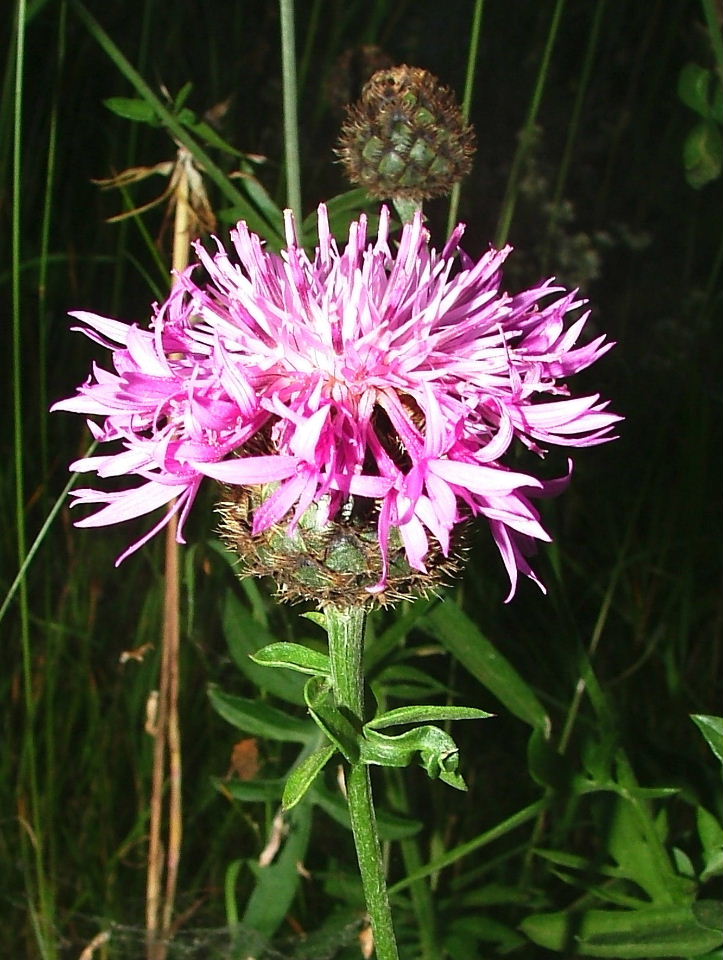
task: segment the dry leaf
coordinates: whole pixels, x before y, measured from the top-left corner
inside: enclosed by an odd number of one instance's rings
[[[233,746],[229,776],[234,773],[243,781],[253,780],[258,774],[260,767],[258,744],[255,737],[241,739]]]
[[[146,654],[153,649],[154,644],[148,642],[132,650],[122,652],[119,657],[119,661],[122,665],[130,660],[138,662],[142,662]]]
[[[374,939],[371,925],[365,925],[359,933],[359,941],[361,953],[364,960],[370,960],[374,953]]]

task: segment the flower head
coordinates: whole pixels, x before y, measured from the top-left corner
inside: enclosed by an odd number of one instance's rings
[[[260,562],[252,572],[271,572],[286,548],[278,546],[281,530],[300,542],[307,569],[321,562],[309,553],[309,541],[321,539],[324,565],[315,579],[326,577],[334,550],[352,563],[355,588],[372,602],[400,592],[394,581],[401,560],[414,588],[452,551],[455,533],[462,521],[477,514],[486,517],[510,577],[512,596],[519,571],[537,580],[526,559],[535,540],[549,540],[530,497],[555,492],[560,482],[548,483],[504,465],[505,456],[516,441],[542,456],[549,445],[588,446],[607,440],[617,418],[597,396],[570,397],[566,378],[590,365],[611,347],[602,336],[578,346],[588,313],[564,323],[585,302],[549,281],[511,297],[500,289],[501,267],[511,248],[491,249],[475,263],[458,249],[464,227],[458,226],[441,252],[432,248],[420,214],[405,226],[396,250],[389,237],[389,212],[383,207],[377,238],[368,241],[364,216],[351,225],[347,245],[341,252],[329,230],[326,208],[319,207],[319,243],[313,260],[299,247],[291,214],[287,213],[287,248],[279,255],[270,253],[243,222],[232,233],[234,257],[219,243],[212,254],[196,243],[198,263],[182,274],[171,295],[154,313],[149,330],[87,313],[75,313],[83,331],[112,352],[113,372],[97,367],[76,395],[53,407],[102,417],[90,427],[97,440],[121,445],[116,452],[77,460],[70,469],[96,472],[101,478],[135,476],[141,484],[121,491],[75,490],[75,502],[103,505],[78,526],[110,525],[170,505],[162,520],[122,556],[127,556],[180,512],[179,534],[202,481],[211,477],[226,488],[225,520]]]
[[[452,91],[441,84],[435,76],[421,68],[402,65],[378,70],[365,84],[359,101],[348,107],[337,152],[350,180],[363,186],[373,197],[418,200],[450,194],[454,184],[469,173],[475,146],[474,130],[465,121]]]

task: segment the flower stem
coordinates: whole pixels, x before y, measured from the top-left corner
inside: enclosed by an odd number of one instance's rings
[[[368,766],[360,762],[351,764],[347,777],[347,800],[365,897],[374,935],[377,960],[398,960],[398,955],[384,873],[381,850],[373,804]],[[342,609],[329,606],[325,610],[333,688],[338,707],[358,726],[363,722],[363,682],[362,657],[366,614],[362,608],[352,607]]]
[[[281,29],[282,76],[283,86],[283,112],[286,180],[287,184],[287,205],[293,210],[297,225],[297,229],[301,231],[302,219],[300,161],[298,122],[297,71],[296,64],[294,17],[294,0],[279,0]]]

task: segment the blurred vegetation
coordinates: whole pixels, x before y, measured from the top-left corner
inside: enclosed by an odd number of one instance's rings
[[[721,790],[715,725],[698,730],[689,716],[721,714],[721,353],[723,185],[716,164],[721,76],[719,5],[683,0],[568,0],[567,4],[486,1],[470,101],[479,150],[459,201],[467,251],[475,256],[503,232],[515,245],[508,280],[515,288],[553,274],[591,298],[594,323],[619,345],[584,381],[627,417],[615,444],[578,454],[572,487],[545,511],[556,542],[537,562],[550,593],[523,584],[508,606],[503,568],[483,528],[471,534],[466,575],[443,601],[375,615],[368,647],[376,695],[396,706],[412,697],[469,704],[496,712],[496,719],[456,727],[469,793],[459,795],[416,770],[375,782],[387,823],[390,875],[403,956],[489,957],[586,956],[721,956],[708,906],[721,896]],[[205,180],[222,235],[242,209],[272,232],[285,194],[278,7],[260,0],[199,3],[20,1],[3,7],[5,64],[0,105],[0,294],[3,310],[2,568],[1,720],[0,929],[8,958],[77,958],[98,932],[112,931],[103,957],[133,960],[141,955],[151,749],[143,722],[158,668],[163,572],[161,544],[152,544],[116,570],[112,562],[130,540],[129,530],[75,531],[62,496],[69,463],[90,444],[79,418],[47,415],[48,406],[81,383],[97,350],[69,332],[68,309],[85,309],[142,323],[167,288],[171,238],[164,204],[115,224],[106,219],[152,201],[168,184],[158,173],[120,190],[102,190],[90,181],[176,159],[166,126],[134,122],[107,109],[104,100],[140,96],[91,25],[96,22],[165,108],[179,118],[178,93],[185,92],[186,130],[219,171]],[[278,807],[276,787],[299,750],[282,739],[260,738],[251,778],[234,769],[233,746],[246,737],[214,711],[207,687],[266,701],[303,719],[295,685],[258,679],[239,644],[263,645],[266,637],[321,643],[321,631],[296,608],[278,608],[264,584],[239,584],[215,539],[211,500],[192,519],[185,551],[182,673],[185,827],[177,939],[168,957],[359,957],[362,904],[351,841],[330,779],[300,809],[310,837],[297,851],[309,876],[298,880],[293,857],[271,877],[255,866]],[[430,70],[463,95],[473,4],[459,0],[297,0],[296,14],[303,211],[348,190],[333,153],[345,103],[357,96],[371,62],[411,63]],[[449,203],[435,199],[426,209],[436,243],[443,242]],[[279,918],[262,908],[287,891],[291,899]],[[633,931],[620,928],[620,915],[646,911]],[[662,918],[674,919],[683,939],[660,933]],[[30,564],[16,583],[22,560],[37,545]]]

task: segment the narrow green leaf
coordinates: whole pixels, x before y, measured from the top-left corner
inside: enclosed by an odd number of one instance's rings
[[[689,133],[683,145],[683,157],[686,179],[693,188],[698,189],[719,177],[723,168],[723,139],[716,123],[712,121],[700,121]]]
[[[281,779],[266,779],[245,781],[239,780],[227,780],[213,776],[212,781],[215,788],[221,793],[244,802],[265,802],[279,800],[283,793],[285,780]]]
[[[422,829],[422,823],[417,820],[377,807],[375,812],[381,841],[395,841],[409,838],[417,834]],[[316,804],[335,821],[351,831],[351,826],[347,803],[339,792],[332,792],[320,782],[315,784],[310,795],[312,802]]]
[[[295,718],[265,703],[225,693],[214,687],[209,687],[208,694],[213,707],[223,718],[236,727],[253,735],[286,742],[308,743],[316,735],[313,726],[306,720]]]
[[[699,879],[704,882],[713,877],[723,875],[723,826],[712,814],[702,807],[698,807],[696,812],[698,832],[703,850],[704,867]]]
[[[184,105],[193,88],[193,84],[189,81],[182,86],[174,100],[174,106],[177,111],[181,109]]]
[[[204,121],[192,120],[187,120],[183,119],[182,122],[190,129],[193,134],[212,146],[232,156],[239,158],[245,156],[242,152],[228,143],[211,125]]]
[[[681,957],[692,957],[713,950],[723,942],[723,933],[720,929],[721,905],[708,901],[701,901],[691,907],[667,905],[633,910],[592,910],[581,913],[564,912],[534,915],[524,920],[520,928],[533,942],[548,949],[565,952],[568,956],[574,952],[583,956],[608,957],[624,960]]]
[[[282,805],[284,810],[289,810],[296,806],[305,795],[323,768],[335,752],[335,746],[328,744],[310,755],[289,773],[283,793]]]
[[[693,63],[688,63],[680,71],[677,90],[680,100],[706,120],[709,116],[709,95],[710,83],[713,75],[709,70]]]
[[[336,706],[331,687],[327,679],[314,676],[307,681],[304,691],[307,705],[313,719],[325,734],[336,746],[350,763],[356,763],[359,759],[359,738],[355,728],[350,721]]]
[[[223,626],[225,638],[231,655],[236,664],[255,686],[293,704],[304,705],[304,679],[293,672],[280,672],[269,670],[255,661],[254,657],[261,648],[272,646],[276,641],[272,634],[263,627],[251,614],[233,590],[229,590],[225,598],[223,614]]]
[[[263,666],[284,667],[303,673],[318,676],[330,677],[331,669],[328,655],[302,645],[290,642],[277,642],[265,646],[250,656],[255,663]]]
[[[533,726],[537,726],[547,731],[550,724],[549,717],[532,689],[507,660],[479,630],[476,626],[452,600],[445,600],[433,607],[419,625],[421,629],[440,640],[447,650],[509,710],[516,716]]]
[[[366,724],[364,728],[381,729],[392,726],[413,723],[422,723],[430,721],[479,720],[489,718],[494,715],[482,710],[466,707],[419,705],[397,708],[386,712],[377,716]]]
[[[705,715],[691,715],[691,719],[696,723],[711,749],[719,761],[723,762],[723,718],[715,716]]]
[[[300,804],[291,812],[288,822],[288,833],[281,851],[272,864],[255,869],[256,883],[241,921],[242,927],[249,927],[269,937],[276,933],[290,910],[301,879],[297,866],[305,860],[310,837],[312,809],[310,804]]]
[[[113,113],[123,118],[136,122],[141,122],[149,124],[153,126],[160,126],[160,122],[152,106],[143,100],[135,98],[113,97],[103,101],[104,105]]]

